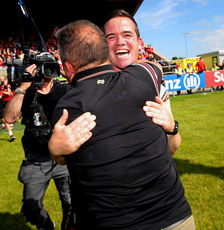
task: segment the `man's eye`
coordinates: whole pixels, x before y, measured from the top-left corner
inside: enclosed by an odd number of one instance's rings
[[[109,36],[108,35],[107,40],[111,40],[115,39],[115,36]]]
[[[125,37],[131,37],[131,34],[125,34]]]

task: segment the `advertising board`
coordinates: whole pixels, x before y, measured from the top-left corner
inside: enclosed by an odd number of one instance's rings
[[[219,86],[223,86],[224,84],[224,70],[219,70],[217,71],[209,71],[197,73],[189,74],[184,74],[180,76],[176,74],[170,75],[164,75],[163,77],[165,81],[165,86],[168,92],[169,91],[178,91],[185,90],[202,88]]]

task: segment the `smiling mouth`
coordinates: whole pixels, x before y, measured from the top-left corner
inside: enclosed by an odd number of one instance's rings
[[[127,50],[117,50],[115,53],[117,57],[124,57],[128,56],[130,52]]]

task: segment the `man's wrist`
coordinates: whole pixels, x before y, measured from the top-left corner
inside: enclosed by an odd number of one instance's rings
[[[25,95],[26,92],[22,90],[21,90],[18,86],[15,90],[16,93]]]
[[[174,120],[175,124],[174,122],[174,127],[173,131],[169,132],[164,132],[168,135],[176,135],[178,132],[179,125],[178,121]]]

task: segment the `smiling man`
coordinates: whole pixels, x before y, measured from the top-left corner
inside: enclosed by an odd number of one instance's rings
[[[105,24],[104,29],[107,41],[109,46],[110,52],[110,57],[115,71],[119,71],[123,69],[132,63],[136,62],[138,58],[139,48],[139,39],[138,39],[140,36],[138,30],[136,32],[134,23],[130,23],[130,22],[127,18],[123,17],[116,17],[111,19]]]
[[[127,66],[137,62],[138,61],[139,49],[141,43],[140,34],[137,23],[131,15],[127,12],[121,9],[117,9],[112,12],[105,18],[104,23],[104,31],[108,44],[110,52],[110,57],[113,67],[114,71],[120,71],[127,67]],[[156,102],[147,101],[145,106],[143,108],[147,116],[152,117],[153,122],[161,126],[167,134],[169,147],[171,154],[174,155],[180,147],[181,141],[181,137],[178,131],[178,122],[174,120],[171,110],[170,106],[169,95],[165,88],[161,84],[160,98],[156,96]],[[150,64],[155,65],[160,68],[162,75],[162,69],[160,65],[154,62]]]

